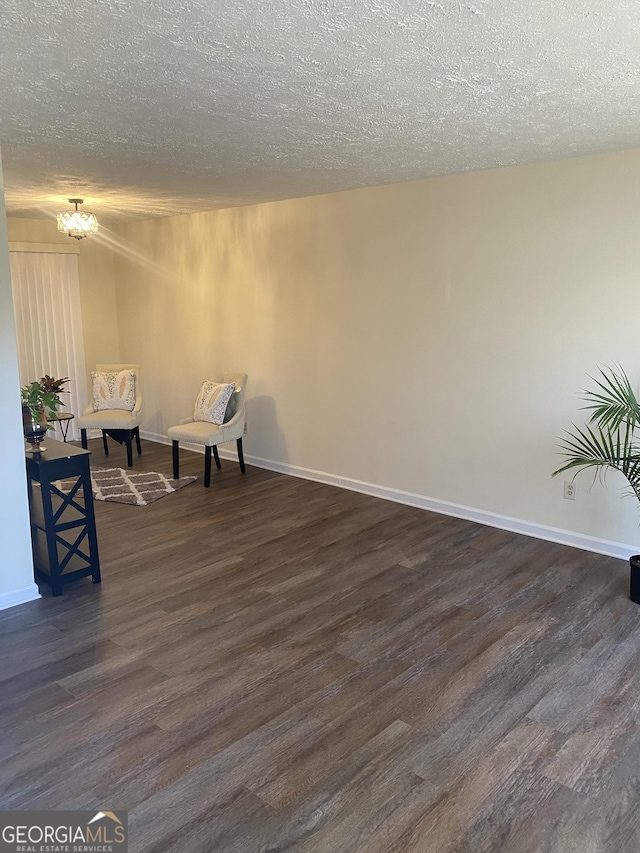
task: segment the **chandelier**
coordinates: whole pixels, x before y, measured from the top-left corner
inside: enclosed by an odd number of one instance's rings
[[[79,240],[91,233],[96,233],[98,229],[98,222],[95,215],[82,212],[78,210],[78,205],[83,204],[83,199],[79,199],[71,198],[68,203],[75,205],[75,212],[58,213],[57,218],[57,223],[58,231],[65,232],[70,236]]]

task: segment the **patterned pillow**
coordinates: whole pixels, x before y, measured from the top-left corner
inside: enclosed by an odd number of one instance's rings
[[[202,385],[195,402],[193,421],[203,421],[219,425],[223,424],[227,406],[235,387],[234,383],[217,383],[206,379]]]
[[[118,372],[91,372],[93,407],[94,411],[109,410],[115,409],[133,411],[135,404],[135,372],[129,368]]]

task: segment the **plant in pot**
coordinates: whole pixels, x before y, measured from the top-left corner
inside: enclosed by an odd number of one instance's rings
[[[584,392],[585,410],[591,412],[586,425],[581,428],[575,426],[561,439],[560,450],[568,461],[554,472],[552,477],[574,469],[577,475],[581,469],[594,468],[603,481],[607,471],[611,469],[621,472],[631,487],[631,492],[640,502],[640,447],[635,432],[640,429],[640,406],[629,380],[622,367],[600,369],[600,376],[593,378],[596,388]],[[634,603],[640,604],[640,554],[630,557],[630,596]]]
[[[45,392],[52,392],[55,394],[66,392],[64,385],[70,381],[69,377],[58,379],[54,378],[45,373],[45,376],[40,379],[40,383]],[[64,405],[60,400],[58,405]]]
[[[49,419],[55,419],[58,408],[64,404],[60,398],[59,393],[68,378],[56,380],[46,374],[40,381],[35,381],[21,388],[21,396],[24,436],[31,443],[30,452],[35,452],[46,449],[41,444],[47,429],[53,429],[54,425],[48,422]]]

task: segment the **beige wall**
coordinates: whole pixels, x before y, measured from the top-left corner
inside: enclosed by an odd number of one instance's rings
[[[80,252],[78,263],[86,366],[89,373],[98,362],[118,362],[120,346],[117,319],[113,254],[110,247],[98,239],[87,239],[80,244]]]
[[[110,245],[100,235],[79,242],[78,267],[86,364],[88,373],[98,361],[119,361],[119,345],[115,296],[113,254]],[[19,242],[69,244],[70,238],[57,231],[55,222],[50,220],[34,220],[11,217],[7,219],[9,240]]]
[[[20,386],[18,376],[17,353],[9,263],[2,172],[0,164],[0,366],[0,446],[2,450],[4,494],[0,511],[0,609],[36,598],[39,593],[33,579],[33,566],[31,548],[25,467],[24,444],[20,411]]]
[[[122,359],[141,363],[145,376],[145,430],[159,436],[189,412],[200,381],[219,368],[249,372],[249,434],[245,449],[251,455],[595,537],[640,545],[635,503],[619,501],[615,480],[609,493],[580,477],[576,502],[563,501],[561,481],[550,479],[557,435],[579,415],[577,393],[600,363],[622,362],[635,382],[640,377],[635,347],[640,294],[640,150],[608,155],[474,173],[217,212],[128,224],[117,229],[129,253],[116,259],[115,272]]]

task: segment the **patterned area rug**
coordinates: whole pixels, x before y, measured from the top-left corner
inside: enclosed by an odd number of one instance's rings
[[[98,500],[143,506],[147,505],[196,481],[198,477],[192,476],[181,477],[177,480],[171,479],[162,474],[154,472],[136,472],[119,468],[96,468],[91,470],[91,475],[94,498]],[[66,481],[59,481],[58,487],[63,491],[68,491]]]

